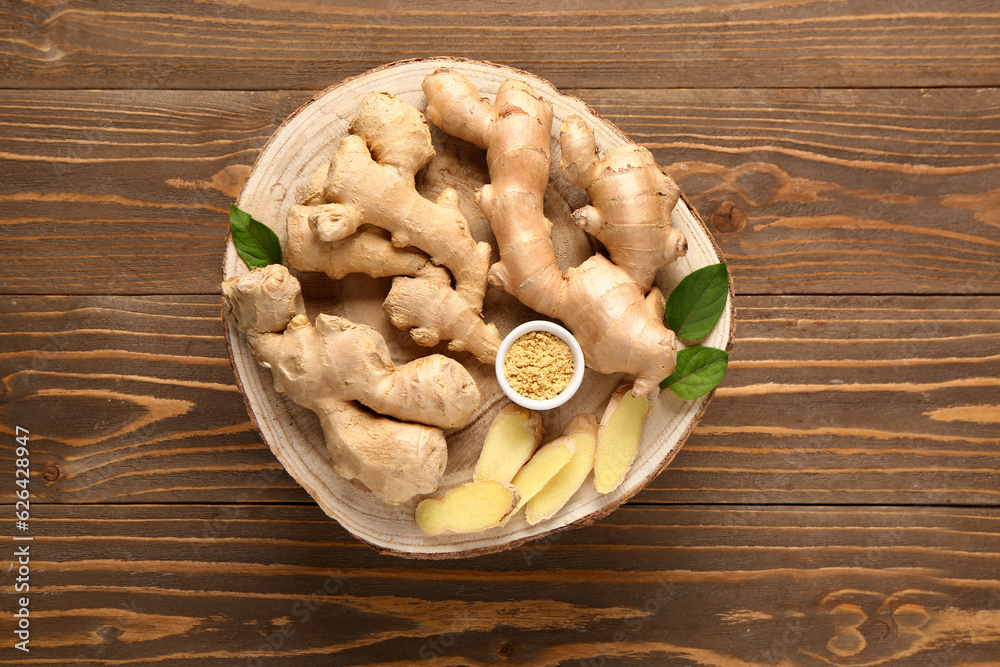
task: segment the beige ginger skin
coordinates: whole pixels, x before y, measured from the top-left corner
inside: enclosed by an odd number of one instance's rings
[[[687,246],[683,233],[673,227],[670,215],[679,197],[679,188],[659,167],[648,149],[632,143],[613,148],[601,159],[598,154],[593,130],[581,117],[574,114],[567,117],[560,128],[561,168],[565,180],[587,191],[591,204],[573,212],[576,224],[603,243],[614,263],[627,271],[644,292],[649,290],[659,270],[686,253]]]
[[[485,363],[493,363],[501,338],[494,325],[484,323],[481,317],[491,246],[473,239],[459,207],[458,192],[447,187],[433,203],[416,192],[414,177],[434,156],[429,128],[418,110],[387,93],[371,93],[363,99],[331,163],[317,170],[307,187],[304,204],[292,207],[288,216],[287,258],[290,265],[303,271],[321,271],[336,279],[354,271],[378,277],[399,275],[383,308],[395,326],[409,331],[416,343],[430,347],[445,339],[453,351],[466,350]],[[371,227],[388,231],[388,238]]]
[[[223,282],[223,295],[231,320],[247,337],[257,361],[271,370],[276,390],[318,414],[335,470],[346,479],[358,479],[381,499],[394,505],[435,490],[446,465],[447,451],[442,429],[464,425],[482,400],[473,379],[461,364],[441,355],[432,355],[395,367],[382,337],[373,329],[338,317],[320,314],[313,325],[306,317],[299,284],[283,265],[271,265]]]
[[[288,239],[286,243],[285,258],[289,265],[301,271],[324,273],[334,279],[340,279],[351,273],[364,273],[373,277],[385,277],[403,275],[414,275],[429,261],[424,253],[414,248],[397,248],[392,242],[387,233],[380,229],[367,228],[333,242],[324,239],[321,230],[326,219],[321,206],[296,205],[291,207],[286,219]]]
[[[663,323],[664,297],[656,287],[648,291],[628,271],[599,254],[563,274],[558,267],[551,238],[551,222],[543,215],[543,199],[549,178],[552,111],[549,104],[535,95],[527,84],[509,79],[500,86],[494,104],[490,104],[466,78],[450,69],[440,69],[424,78],[423,90],[428,100],[427,117],[444,131],[486,149],[491,182],[480,190],[479,203],[497,240],[501,259],[491,267],[488,277],[492,284],[500,286],[538,313],[562,320],[579,340],[589,367],[601,373],[626,372],[637,376],[632,389],[636,396],[648,393],[673,370],[676,360],[676,337]],[[608,234],[615,223],[605,221]]]
[[[458,206],[457,193],[447,190],[434,203],[422,197],[415,188],[415,176],[434,156],[429,130],[419,111],[386,93],[374,93],[364,98],[350,125],[350,134],[343,138],[328,171],[324,189],[325,199],[344,209],[341,224],[345,237],[356,230],[358,224],[369,224],[388,230],[396,247],[413,246],[425,252],[435,264],[447,267],[455,278],[456,290],[465,301],[481,307],[486,286],[484,280],[488,267],[490,250],[488,244],[475,242],[469,233],[467,223]],[[332,230],[327,233],[331,240],[336,235]]]
[[[431,348],[443,340],[448,340],[448,349],[452,351],[468,351],[483,363],[492,364],[495,360],[501,340],[495,325],[485,323],[478,308],[463,300],[451,286],[451,277],[444,268],[428,263],[412,277],[401,276],[394,279],[392,286],[383,304],[383,309],[395,327],[409,331],[412,338],[419,345]]]
[[[376,278],[397,276],[383,305],[384,310],[395,327],[409,331],[414,341],[423,346],[432,347],[446,339],[451,351],[467,350],[484,363],[493,363],[501,340],[495,326],[484,322],[481,315],[481,307],[466,301],[452,287],[451,277],[447,270],[430,262],[424,253],[412,247],[397,248],[382,229],[366,228],[336,242],[324,241],[320,231],[324,218],[322,206],[296,205],[291,207],[287,218],[288,246],[285,257],[290,265],[300,270],[321,272],[336,280],[352,273],[362,273]]]

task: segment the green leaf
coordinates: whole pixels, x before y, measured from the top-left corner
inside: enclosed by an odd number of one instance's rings
[[[666,317],[669,327],[682,339],[694,341],[703,339],[710,333],[724,310],[729,290],[727,263],[720,263],[698,269],[684,278],[671,293],[666,304]]]
[[[661,382],[661,388],[669,389],[682,398],[690,400],[705,395],[716,387],[724,378],[728,364],[728,353],[720,349],[702,346],[695,346],[679,350],[677,357],[677,363],[674,372]]]
[[[283,261],[280,242],[274,231],[234,205],[230,203],[230,228],[233,241],[239,255],[250,268],[267,266],[271,264],[279,264]]]

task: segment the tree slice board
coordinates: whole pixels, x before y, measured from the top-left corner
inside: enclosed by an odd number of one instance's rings
[[[480,533],[427,537],[416,526],[412,516],[419,497],[395,507],[378,500],[362,484],[346,480],[335,474],[316,415],[274,392],[270,371],[258,366],[243,336],[226,324],[226,338],[238,383],[255,425],[280,462],[328,514],[358,538],[387,553],[420,558],[463,557],[504,550],[560,529],[584,525],[610,513],[641,489],[671,461],[699,419],[711,396],[685,402],[667,390],[656,397],[646,422],[638,455],[624,483],[611,494],[598,495],[590,479],[554,518],[530,527],[520,513],[504,526]],[[588,203],[586,192],[561,180],[558,128],[569,113],[581,114],[593,127],[601,151],[631,141],[612,124],[598,116],[581,100],[561,94],[549,82],[525,72],[490,63],[449,58],[432,58],[393,63],[342,82],[321,92],[282,124],[260,154],[238,198],[238,206],[274,229],[284,244],[288,208],[302,200],[310,176],[332,157],[361,98],[370,91],[387,91],[423,111],[427,104],[420,87],[424,77],[438,67],[453,67],[470,79],[485,97],[493,98],[500,84],[509,77],[525,81],[553,105],[552,170],[545,211],[553,224],[553,237],[562,269],[577,265],[595,252],[597,243],[572,224],[571,211]],[[481,364],[465,353],[453,354],[442,347],[428,349],[416,346],[407,333],[394,329],[380,309],[391,280],[351,275],[338,282],[317,274],[299,274],[310,317],[325,311],[373,326],[384,335],[395,360],[402,362],[437,351],[453,356],[466,366],[478,383],[484,402],[466,426],[447,432],[450,458],[438,492],[469,481],[486,431],[496,412],[509,402],[500,390],[491,365]],[[418,177],[418,189],[431,198],[446,185],[457,189],[474,237],[495,244],[487,223],[473,200],[473,192],[488,179],[482,150],[444,135],[432,127],[439,155]],[[682,197],[673,213],[673,223],[687,235],[688,254],[659,273],[656,283],[666,295],[690,271],[724,260],[704,224]],[[546,441],[559,435],[572,416],[588,411],[600,417],[614,389],[630,379],[621,375],[603,375],[587,370],[582,389],[566,405],[543,414]],[[502,335],[537,315],[498,288],[489,288],[484,309],[484,320],[495,323]],[[731,292],[723,317],[704,344],[729,350],[733,337],[733,297]],[[223,272],[226,278],[248,272],[229,239],[225,252]],[[456,156],[463,165],[455,169]]]

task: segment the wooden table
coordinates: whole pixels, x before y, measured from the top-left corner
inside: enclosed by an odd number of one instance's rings
[[[891,12],[875,2],[690,3],[629,2],[612,11],[597,3],[406,3],[389,0],[358,6],[298,2],[8,0],[0,5],[0,311],[0,407],[6,564],[0,663],[49,665],[669,665],[1000,665],[1000,87],[1000,16],[991,2],[910,0]],[[252,428],[236,387],[221,333],[219,281],[227,209],[261,146],[286,116],[321,88],[394,59],[444,54],[497,61],[529,70],[584,100],[654,152],[702,214],[729,260],[737,292],[737,337],[728,375],[696,431],[669,469],[629,504],[598,523],[500,554],[459,561],[420,562],[379,555],[330,521],[283,470]],[[29,530],[15,527],[16,469],[30,469]],[[16,649],[19,597],[29,598],[29,653]],[[29,431],[30,462],[17,461],[15,437]],[[18,575],[17,550],[28,546],[29,574]]]

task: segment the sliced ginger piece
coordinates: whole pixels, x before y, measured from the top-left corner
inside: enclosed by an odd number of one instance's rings
[[[491,480],[509,484],[535,451],[542,439],[543,431],[541,416],[537,413],[511,403],[499,412],[488,430],[473,476],[476,481]]]
[[[509,484],[488,480],[470,482],[449,491],[439,499],[425,499],[418,504],[415,513],[415,519],[419,528],[428,535],[436,535],[444,533],[469,533],[482,531],[499,525],[509,516],[518,504],[519,496],[516,487]]]
[[[594,477],[595,487],[598,493],[605,494],[615,490],[623,481],[637,453],[644,422],[650,408],[650,401],[647,395],[636,397],[631,394],[632,386],[626,385],[619,388],[612,397],[602,417],[598,435],[594,467]]]
[[[504,524],[550,482],[571,460],[575,452],[575,440],[568,436],[561,436],[539,449],[523,467],[515,475],[511,483],[517,488],[520,498],[518,504],[503,523]]]
[[[525,517],[529,525],[533,525],[550,518],[563,507],[583,484],[593,468],[597,443],[598,422],[592,414],[582,414],[571,419],[562,436],[573,440],[575,451],[570,461],[539,491],[531,496],[527,501]]]

